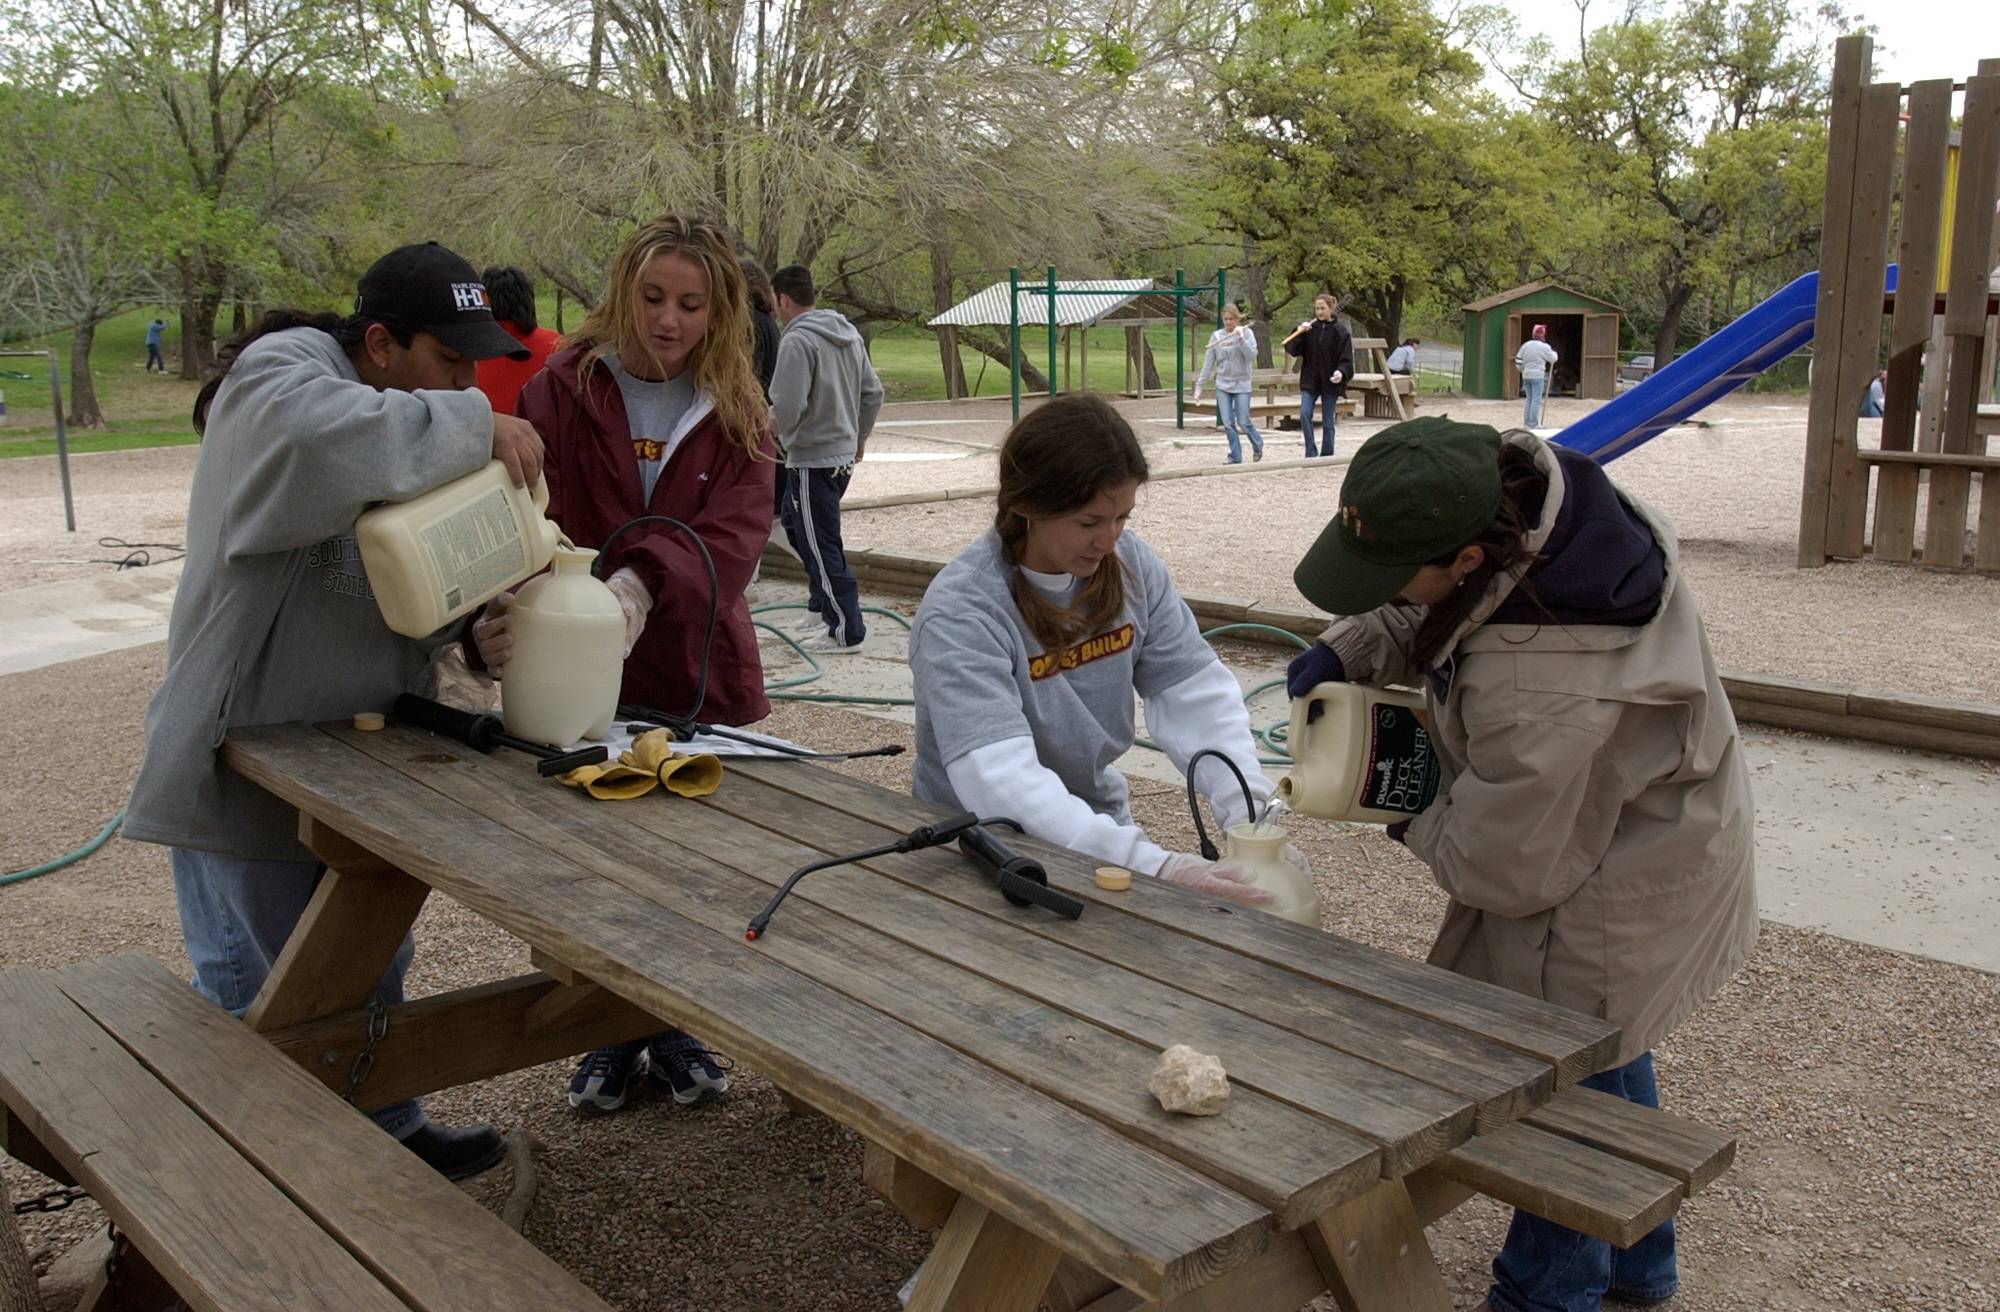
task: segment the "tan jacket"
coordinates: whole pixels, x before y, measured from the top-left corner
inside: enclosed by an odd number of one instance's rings
[[[1438,800],[1408,828],[1407,847],[1428,864],[1451,899],[1430,962],[1607,1020],[1622,1027],[1621,1065],[1649,1050],[1728,979],[1747,957],[1759,933],[1753,879],[1753,804],[1737,730],[1694,601],[1678,571],[1676,539],[1666,520],[1621,490],[1620,496],[1650,526],[1668,561],[1661,609],[1643,627],[1480,624],[1515,587],[1516,576],[1497,578],[1443,660],[1456,663],[1446,700],[1405,659],[1424,612],[1391,608],[1335,622],[1322,636],[1357,683],[1427,686],[1434,740],[1445,772]],[[1529,546],[1546,543],[1565,489],[1560,468],[1545,443],[1520,433],[1508,439],[1535,449],[1551,486]]]

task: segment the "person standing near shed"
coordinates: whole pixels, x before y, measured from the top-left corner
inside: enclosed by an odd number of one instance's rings
[[[1324,291],[1314,297],[1314,318],[1301,323],[1283,342],[1286,352],[1300,361],[1301,418],[1306,458],[1334,455],[1336,401],[1345,395],[1346,385],[1353,372],[1351,333],[1337,320],[1338,298]],[[1323,438],[1316,451],[1313,434],[1313,414],[1316,402],[1320,410]]]
[[[772,427],[783,454],[785,486],[780,515],[792,546],[805,567],[815,638],[804,644],[809,652],[846,655],[861,653],[866,636],[857,583],[844,557],[839,506],[883,404],[883,389],[858,330],[839,312],[816,307],[816,291],[809,269],[795,263],[772,275],[777,317],[784,326],[770,390]]]
[[[1740,735],[1667,521],[1614,485],[1589,457],[1556,448],[1529,433],[1428,417],[1395,425],[1373,436],[1358,453],[1341,488],[1339,512],[1299,563],[1293,577],[1303,596],[1340,618],[1287,670],[1293,697],[1327,681],[1423,687],[1442,782],[1431,806],[1387,831],[1428,867],[1450,899],[1430,963],[1613,1023],[1623,1035],[1614,1064],[1581,1084],[1650,1108],[1659,1106],[1651,1050],[1735,973],[1757,942],[1753,800]],[[1667,1301],[1679,1285],[1672,1220],[1624,1249],[1517,1210],[1482,1312],[1577,1312],[1608,1298],[1648,1305]]]
[[[1253,450],[1253,463],[1263,459],[1263,441],[1251,418],[1252,377],[1256,366],[1257,345],[1253,330],[1243,322],[1239,307],[1228,303],[1221,311],[1222,326],[1211,335],[1191,398],[1199,403],[1203,386],[1213,377],[1218,416],[1225,429],[1229,452],[1227,464],[1242,464],[1241,438],[1247,435]]]
[[[1553,368],[1559,359],[1558,354],[1547,342],[1547,326],[1535,323],[1528,341],[1523,342],[1515,357],[1515,363],[1521,377],[1525,401],[1523,426],[1532,429],[1542,426],[1543,404]]]

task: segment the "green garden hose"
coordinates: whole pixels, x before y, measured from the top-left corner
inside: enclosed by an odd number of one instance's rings
[[[94,838],[84,845],[60,857],[42,864],[0,876],[0,887],[21,882],[58,870],[82,860],[93,854],[109,840],[122,824],[125,814],[122,809]]]

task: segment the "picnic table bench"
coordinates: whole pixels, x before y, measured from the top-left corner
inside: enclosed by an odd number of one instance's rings
[[[33,1167],[88,1190],[117,1228],[112,1262],[86,1293],[83,1309],[185,1306],[212,1312],[366,1312],[608,1310],[606,1303],[241,1022],[212,1006],[150,958],[122,954],[51,971],[18,968],[0,971],[0,1095],[6,1104],[5,1147]]]
[[[1087,904],[1075,922],[1009,905],[953,851],[887,856],[803,881],[760,940],[746,943],[743,927],[792,868],[940,818],[939,809],[807,763],[734,760],[711,798],[602,803],[427,732],[294,726],[232,732],[226,763],[302,810],[302,833],[330,868],[248,1019],[324,1084],[340,1084],[369,1032],[368,993],[432,887],[526,941],[548,971],[393,1007],[356,1098],[369,1106],[672,1024],[699,1034],[869,1142],[869,1179],[903,1204],[920,1190],[941,1233],[915,1288],[913,1309],[1030,1312],[1044,1297],[1073,1307],[1288,1308],[1332,1287],[1350,1309],[1449,1309],[1421,1226],[1478,1189],[1609,1235],[1640,1234],[1727,1161],[1726,1139],[1700,1127],[1562,1093],[1616,1055],[1617,1033],[1600,1021],[1148,879],[1119,894],[1095,889],[1089,859],[1025,839],[1014,844],[1044,863],[1051,884]],[[1145,1088],[1160,1049],[1178,1041],[1221,1055],[1233,1086],[1225,1112],[1205,1119],[1166,1115]]]
[[[1355,415],[1358,403],[1368,417],[1407,419],[1416,406],[1413,376],[1390,373],[1387,366],[1387,342],[1382,338],[1356,337],[1353,341],[1357,370],[1347,381],[1348,393],[1336,401],[1336,413],[1344,418]],[[1296,368],[1255,369],[1251,378],[1252,393],[1262,390],[1264,401],[1251,401],[1250,410],[1253,418],[1297,413],[1300,404]],[[1190,402],[1184,407],[1187,414],[1213,416],[1217,413],[1215,401]],[[1289,392],[1290,400],[1278,401],[1280,390]]]

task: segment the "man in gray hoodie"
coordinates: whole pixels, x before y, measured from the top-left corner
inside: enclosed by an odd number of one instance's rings
[[[803,562],[808,583],[811,615],[802,627],[819,635],[804,646],[823,655],[860,653],[865,635],[857,584],[843,554],[839,505],[883,403],[883,388],[855,325],[836,311],[815,308],[816,292],[809,269],[791,264],[772,275],[777,317],[784,326],[770,388],[773,430],[785,463],[780,515],[790,543]]]
[[[216,748],[234,727],[347,718],[358,711],[386,709],[400,692],[415,691],[434,648],[459,636],[459,625],[419,642],[387,628],[361,566],[353,523],[372,502],[407,500],[500,458],[518,485],[532,485],[542,471],[543,444],[530,423],[494,412],[473,385],[476,360],[528,352],[495,323],[486,291],[464,259],[433,243],[401,247],[370,266],[350,316],[275,309],[223,351],[222,369],[196,400],[194,422],[203,437],[187,510],[187,559],[170,618],[166,674],[145,715],[145,752],[123,826],[126,838],[169,846],[177,906],[198,992],[238,1016],[253,1002],[325,870],[299,839],[297,811],[221,765]],[[450,1129],[430,1123],[414,1099],[370,1112],[375,1122],[448,1178],[463,1178],[497,1163],[504,1147],[493,1126]],[[385,1006],[399,1002],[414,942],[406,935],[376,991]]]

